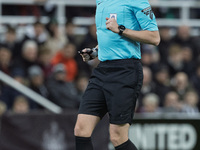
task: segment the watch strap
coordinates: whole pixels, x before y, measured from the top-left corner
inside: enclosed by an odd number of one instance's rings
[[[121,25],[117,28],[119,29],[119,33],[117,34],[122,35],[125,29],[126,29],[125,26]]]

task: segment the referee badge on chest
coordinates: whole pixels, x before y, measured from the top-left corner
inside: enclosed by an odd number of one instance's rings
[[[110,18],[115,18],[113,19],[117,20],[117,14],[110,14]]]

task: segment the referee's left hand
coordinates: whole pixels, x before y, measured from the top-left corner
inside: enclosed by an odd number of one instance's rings
[[[107,19],[106,23],[106,27],[109,31],[110,30],[115,33],[119,33],[119,31],[118,26],[119,26],[116,20],[114,19],[116,18],[110,18],[106,17],[106,21]]]

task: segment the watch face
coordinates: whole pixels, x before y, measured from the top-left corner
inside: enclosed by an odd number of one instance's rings
[[[121,25],[120,24],[120,29],[125,30],[125,26]]]

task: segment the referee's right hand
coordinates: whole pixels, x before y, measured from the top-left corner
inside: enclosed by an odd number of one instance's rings
[[[79,54],[82,56],[84,62],[88,62],[90,59],[90,54],[89,56],[88,51],[92,51],[91,50],[90,48],[86,48],[81,51],[82,53]]]

